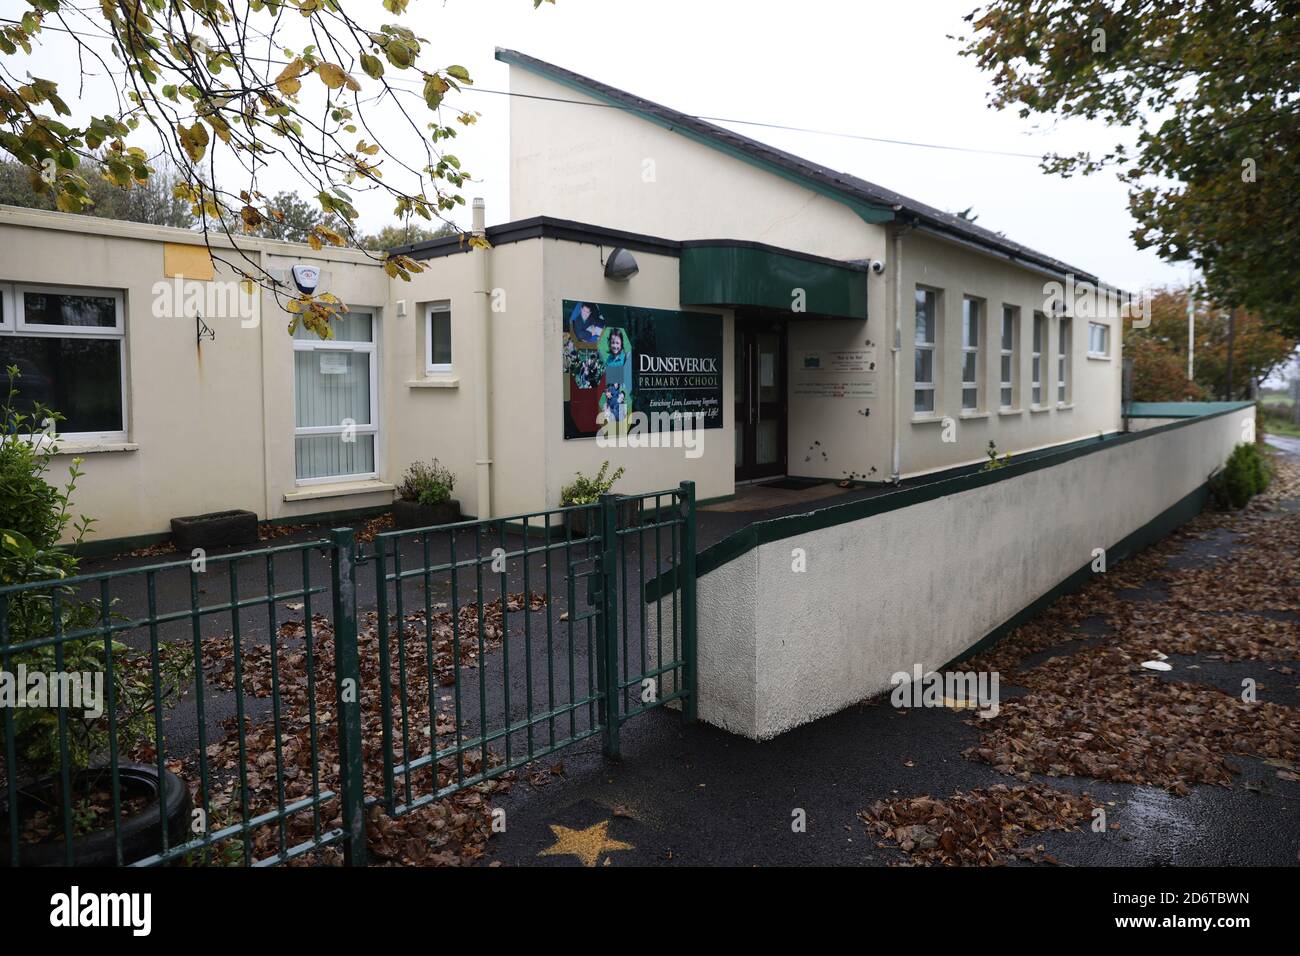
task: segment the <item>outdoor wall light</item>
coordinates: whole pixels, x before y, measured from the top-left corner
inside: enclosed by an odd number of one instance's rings
[[[612,250],[605,263],[604,272],[606,278],[616,281],[627,281],[639,272],[639,266],[635,258],[626,248],[617,247]]]

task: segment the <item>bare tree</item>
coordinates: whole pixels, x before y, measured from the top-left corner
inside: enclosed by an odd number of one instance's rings
[[[378,193],[391,199],[396,219],[449,223],[448,213],[465,201],[459,190],[470,176],[446,146],[479,115],[447,100],[473,81],[462,65],[426,66],[429,43],[400,22],[412,5],[410,0],[382,0],[392,22],[362,23],[337,0],[109,0],[80,6],[66,0],[37,0],[18,21],[0,21],[0,146],[30,171],[33,185],[63,211],[82,212],[94,201],[84,165],[99,152],[103,176],[123,189],[148,183],[155,172],[151,160],[162,153],[177,170],[176,195],[187,203],[209,243],[209,254],[239,275],[287,297],[240,241],[284,221],[286,213],[259,186],[273,172],[295,175],[321,214],[304,237],[313,247],[361,245],[355,202],[362,193]],[[82,81],[110,76],[117,92],[118,115],[76,116],[54,80],[17,74],[17,58],[32,55],[54,32],[75,44]],[[341,304],[330,294],[289,298],[285,306],[323,338]],[[408,257],[370,250],[392,277],[407,279],[423,267]],[[213,234],[225,236],[230,246],[211,244]]]

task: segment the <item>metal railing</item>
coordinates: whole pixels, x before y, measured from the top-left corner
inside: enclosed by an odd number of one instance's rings
[[[102,674],[102,716],[65,698],[31,710],[1,698],[0,863],[274,865],[317,852],[323,862],[366,863],[365,812],[375,804],[397,817],[587,739],[600,737],[605,755],[617,756],[623,723],[669,702],[694,718],[694,485],[679,488],[636,496],[607,495],[590,505],[378,535],[367,549],[347,527],[314,541],[0,587],[0,670],[17,686],[16,666],[55,681],[73,666]],[[362,759],[378,745],[381,760]]]

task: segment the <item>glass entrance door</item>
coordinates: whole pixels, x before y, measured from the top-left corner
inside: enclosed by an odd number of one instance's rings
[[[749,324],[737,320],[735,341],[735,453],[736,481],[743,481],[785,475],[787,466],[786,439],[786,338],[783,324]]]

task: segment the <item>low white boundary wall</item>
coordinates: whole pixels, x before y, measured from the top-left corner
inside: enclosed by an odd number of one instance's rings
[[[949,480],[819,512],[759,523],[729,545],[732,550],[748,549],[706,572],[698,581],[699,717],[750,739],[764,739],[886,691],[895,672],[939,669],[1092,563],[1095,548],[1112,549],[1150,529],[1188,518],[1202,503],[1207,479],[1255,424],[1253,405],[1098,442],[991,472]],[[794,571],[795,549],[802,549],[807,570]],[[889,509],[851,520],[843,518],[872,508]]]

